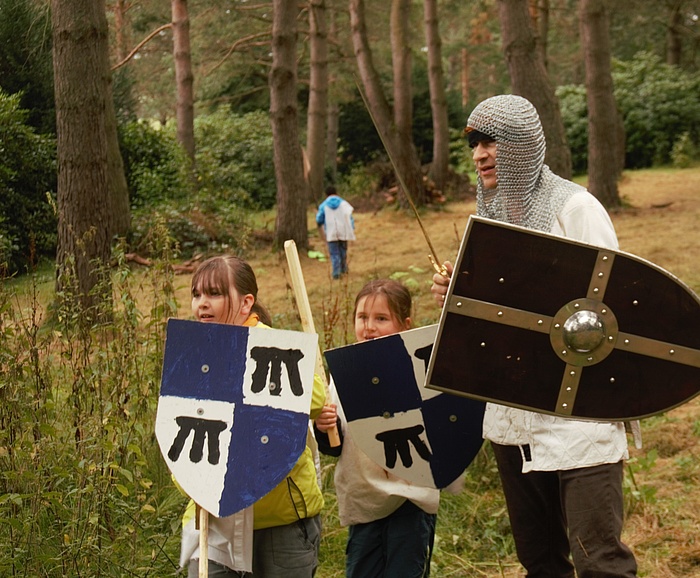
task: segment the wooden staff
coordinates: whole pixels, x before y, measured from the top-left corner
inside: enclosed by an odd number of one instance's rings
[[[199,570],[199,578],[208,578],[208,544],[209,522],[209,512],[197,504],[196,507],[196,526],[199,530],[199,562],[198,566]]]
[[[285,252],[290,272],[292,287],[297,304],[302,325],[304,332],[316,333],[300,262],[296,245],[294,240],[287,240],[284,244]],[[329,391],[327,378],[323,364],[319,343],[316,360],[316,372],[323,381],[327,396]],[[327,431],[331,448],[340,446],[340,439],[337,426],[334,426]]]

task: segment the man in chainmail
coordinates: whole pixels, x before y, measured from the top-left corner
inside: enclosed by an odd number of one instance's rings
[[[636,561],[628,547],[622,543],[623,501],[622,490],[623,462],[628,456],[626,432],[623,423],[585,421],[547,415],[490,403],[486,409],[483,426],[484,437],[491,441],[499,470],[518,556],[529,578],[574,578],[574,569],[578,578],[636,577]],[[614,227],[605,209],[586,189],[556,175],[544,163],[546,143],[537,111],[527,99],[513,95],[501,95],[484,100],[472,111],[465,131],[477,170],[477,213],[485,217],[614,249],[618,248]],[[444,302],[449,280],[447,276],[435,274],[431,290],[439,304]],[[449,261],[445,265],[449,276],[453,269]]]

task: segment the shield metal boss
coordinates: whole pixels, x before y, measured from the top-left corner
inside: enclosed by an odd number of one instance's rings
[[[456,479],[474,459],[482,444],[482,423],[485,404],[480,401],[445,394],[424,388],[427,365],[435,339],[437,324],[325,351],[325,356],[345,414],[348,430],[357,446],[378,465],[396,476],[423,487],[444,488]]]
[[[278,485],[293,468],[305,448],[313,385],[317,343],[317,334],[170,319],[168,323],[159,402],[157,410],[155,432],[162,454],[176,481],[195,502],[217,517],[231,515],[251,505]]]
[[[690,400],[700,392],[700,300],[688,287],[668,272],[639,257],[471,215],[447,293],[426,383],[430,388],[548,414],[598,420],[632,420],[660,413]]]

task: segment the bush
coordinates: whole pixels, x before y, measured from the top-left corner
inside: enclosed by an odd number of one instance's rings
[[[236,115],[223,108],[210,115],[198,117],[195,123],[195,137],[197,145],[196,162],[198,186],[200,190],[200,198],[206,196],[213,197],[221,201],[255,209],[267,209],[273,207],[276,201],[276,182],[273,159],[273,145],[272,132],[268,113],[261,111],[252,112],[244,115]]]
[[[629,169],[669,163],[674,142],[687,130],[693,143],[698,143],[700,138],[700,75],[687,73],[676,67],[664,64],[659,57],[649,53],[640,53],[631,62],[615,63],[613,74],[616,101],[623,116],[626,135],[626,165]]]
[[[671,153],[671,157],[672,163],[675,168],[688,168],[697,157],[698,153],[697,147],[693,143],[689,132],[685,132],[674,142]]]
[[[3,261],[10,273],[21,272],[34,265],[40,256],[54,257],[56,245],[57,220],[46,195],[55,195],[56,185],[56,150],[54,137],[36,134],[34,129],[27,124],[28,112],[19,106],[21,95],[8,95],[0,89],[0,243]]]
[[[122,155],[132,208],[137,208],[157,205],[168,200],[185,198],[191,189],[188,179],[189,162],[182,148],[174,137],[171,130],[164,128],[160,129],[143,121],[131,121],[119,126],[120,148]]]
[[[672,153],[674,145],[681,135],[687,133],[690,145],[697,146],[700,142],[700,75],[687,73],[677,67],[664,64],[657,56],[647,53],[639,53],[631,62],[614,62],[613,77],[616,102],[623,119],[626,136],[625,167],[633,169],[668,163],[672,160]],[[579,173],[587,170],[587,111],[585,86],[560,86],[557,91],[567,138],[571,151],[574,172]]]
[[[574,174],[581,174],[587,172],[588,144],[588,126],[586,92],[585,87],[570,85],[560,87],[555,91],[559,100],[562,118],[564,124],[567,141],[571,151],[572,161],[572,167]]]

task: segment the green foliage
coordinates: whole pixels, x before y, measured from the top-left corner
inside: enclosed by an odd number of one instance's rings
[[[374,169],[374,164],[365,165],[357,164],[349,168],[347,172],[339,175],[339,181],[336,185],[340,195],[345,198],[368,197],[375,191],[379,175]]]
[[[173,576],[177,567],[179,544],[178,524],[184,501],[172,484],[153,435],[166,318],[175,313],[169,242],[160,228],[160,259],[150,272],[150,313],[140,312],[134,291],[145,287],[136,285],[121,250],[115,256],[118,266],[112,277],[115,308],[109,321],[90,327],[76,322],[86,316],[71,294],[61,294],[52,324],[45,323],[34,285],[25,294],[16,294],[8,281],[0,279],[0,373],[4,376],[0,393],[0,541],[4,546],[0,561],[1,576]]]
[[[568,85],[557,88],[556,95],[559,100],[562,118],[565,128],[567,142],[571,151],[572,161],[573,174],[582,174],[587,172],[588,146],[588,126],[586,92],[585,87],[578,85]]]
[[[224,108],[215,113],[199,117],[195,124],[196,154],[196,184],[189,182],[186,171],[189,163],[169,128],[157,130],[142,122],[129,124],[121,130],[128,153],[124,155],[129,169],[127,179],[133,192],[132,201],[133,208],[130,241],[135,251],[143,251],[155,221],[162,220],[172,236],[176,239],[183,256],[191,256],[196,253],[222,252],[232,248],[240,249],[246,246],[250,227],[246,224],[249,211],[272,207],[276,199],[276,183],[274,171],[271,130],[267,114],[260,112],[234,116]]]
[[[188,180],[188,170],[189,163],[183,149],[176,140],[171,129],[156,126],[143,121],[131,121],[119,126],[120,149],[122,154],[132,208],[152,207],[169,200],[184,199],[191,190]]]
[[[260,111],[240,115],[232,114],[227,108],[221,108],[212,114],[198,117],[195,123],[195,137],[197,145],[196,163],[200,195],[213,196],[221,201],[250,208],[262,209],[271,208],[276,202],[276,184],[273,160],[273,149],[272,132],[268,114]]]
[[[639,472],[648,472],[652,470],[656,463],[658,456],[657,450],[653,449],[642,456],[632,458],[627,461],[627,474],[624,478],[623,483],[623,495],[625,500],[626,516],[628,516],[638,508],[655,503],[657,488],[651,485],[645,484],[638,484],[636,476]]]
[[[35,130],[28,124],[28,112],[20,108],[20,95],[8,95],[0,89],[0,262],[5,263],[10,272],[22,272],[34,265],[40,256],[53,256],[56,244],[56,218],[46,196],[53,195],[56,189],[56,151],[53,137],[36,134]]]
[[[614,63],[613,77],[616,102],[623,119],[626,136],[625,167],[631,169],[640,168],[669,163],[673,158],[674,145],[686,134],[683,151],[678,153],[679,160],[700,143],[700,74],[686,72],[679,68],[665,64],[656,56],[649,53],[639,53],[632,61]],[[579,174],[587,169],[587,107],[584,86],[564,86],[557,90],[568,142],[571,149],[574,171]]]
[[[685,131],[674,143],[671,152],[671,158],[674,168],[689,168],[698,157],[698,147],[693,141],[689,131]]]
[[[626,135],[626,168],[637,168],[668,163],[674,143],[686,130],[694,143],[700,142],[700,74],[687,73],[676,67],[664,64],[659,57],[648,53],[640,53],[630,62],[620,62],[615,65],[613,74],[616,100],[623,116]]]
[[[184,257],[191,257],[198,253],[221,253],[233,248],[239,250],[246,247],[249,239],[249,229],[246,211],[236,206],[213,199],[206,199],[199,195],[193,198],[174,202],[166,202],[154,207],[144,207],[133,211],[130,235],[130,245],[134,251],[148,254],[148,248],[154,225],[161,221],[172,237],[176,240],[180,254]]]
[[[449,128],[450,140],[449,146],[450,156],[450,164],[457,175],[471,175],[474,171],[474,164],[472,158],[472,152],[468,145],[464,133],[462,129]]]
[[[9,94],[20,93],[20,107],[27,110],[27,124],[35,128],[38,133],[55,134],[55,116],[51,28],[48,3],[22,0],[0,0],[0,71],[0,88]]]

